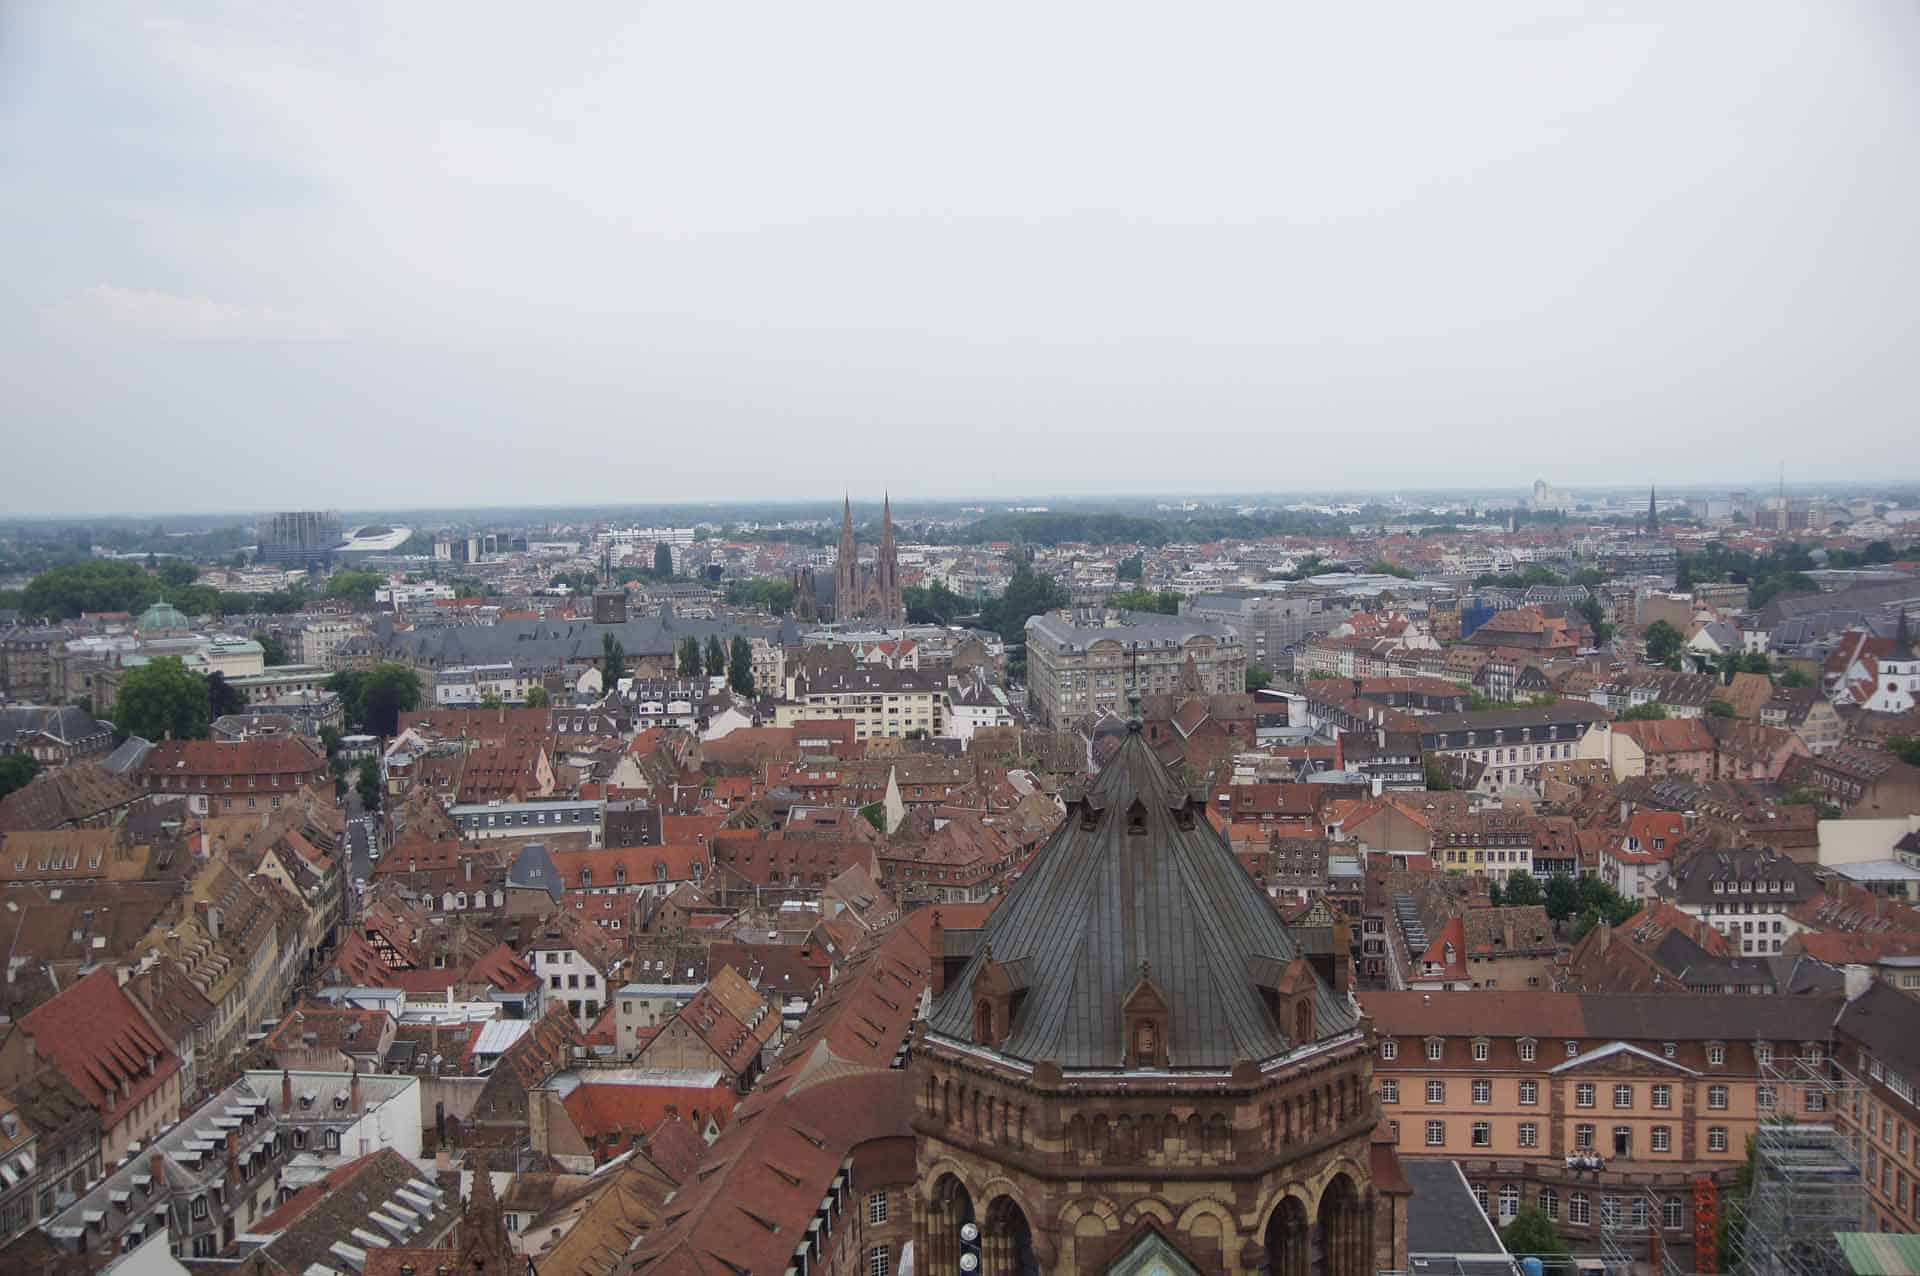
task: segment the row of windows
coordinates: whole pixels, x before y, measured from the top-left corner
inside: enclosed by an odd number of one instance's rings
[[[1667,1230],[1678,1230],[1686,1226],[1687,1212],[1684,1200],[1677,1196],[1667,1196],[1660,1203],[1662,1227]],[[1590,1224],[1593,1220],[1593,1201],[1587,1193],[1576,1191],[1567,1196],[1567,1222],[1575,1224]],[[1504,1222],[1517,1215],[1521,1202],[1521,1191],[1517,1185],[1509,1184],[1501,1186],[1498,1195],[1499,1216]],[[1626,1198],[1626,1217],[1634,1227],[1645,1228],[1651,1223],[1648,1199],[1642,1195]],[[1599,1217],[1603,1226],[1616,1226],[1622,1219],[1621,1198],[1610,1194],[1599,1196]],[[1539,1191],[1538,1206],[1552,1221],[1559,1221],[1561,1214],[1559,1193],[1555,1188],[1545,1187]],[[1473,1193],[1484,1212],[1490,1206],[1485,1186],[1474,1185]]]
[[[1425,1123],[1425,1146],[1439,1148],[1447,1145],[1447,1123],[1442,1120],[1430,1120]],[[1590,1124],[1578,1124],[1574,1132],[1574,1149],[1580,1152],[1592,1152],[1596,1146],[1596,1128]],[[1656,1126],[1650,1130],[1650,1150],[1656,1153],[1669,1153],[1672,1149],[1672,1127]],[[1632,1157],[1632,1127],[1618,1126],[1613,1129],[1614,1156]],[[1471,1146],[1489,1149],[1492,1145],[1492,1127],[1489,1121],[1476,1121],[1471,1124]],[[1519,1147],[1532,1148],[1540,1147],[1538,1125],[1534,1122],[1521,1122],[1517,1128],[1517,1142]],[[1729,1145],[1728,1127],[1715,1126],[1708,1129],[1708,1151],[1726,1153]]]
[[[1425,1040],[1425,1058],[1438,1063],[1444,1056],[1445,1038],[1432,1037]],[[1471,1042],[1471,1055],[1474,1062],[1486,1062],[1491,1058],[1490,1040],[1476,1039]],[[1537,1042],[1529,1037],[1518,1041],[1518,1057],[1523,1062],[1534,1062],[1537,1058]],[[1398,1041],[1389,1038],[1379,1041],[1379,1056],[1384,1061],[1392,1062],[1398,1058]],[[1726,1047],[1716,1043],[1707,1046],[1707,1060],[1711,1066],[1724,1066],[1726,1059]],[[1761,1066],[1772,1064],[1775,1050],[1770,1044],[1761,1043],[1755,1046],[1756,1062]],[[1824,1057],[1824,1048],[1816,1044],[1803,1046],[1801,1058],[1809,1063],[1819,1063]],[[1580,1041],[1566,1039],[1564,1046],[1566,1057],[1576,1058],[1580,1051]],[[1662,1053],[1666,1059],[1677,1058],[1677,1042],[1663,1042]]]

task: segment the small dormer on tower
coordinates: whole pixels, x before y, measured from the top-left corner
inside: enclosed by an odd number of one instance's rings
[[[1282,975],[1276,993],[1276,1011],[1281,1029],[1297,1046],[1313,1042],[1318,1036],[1316,1009],[1318,982],[1311,963],[1305,956],[1299,956],[1290,961]]]
[[[998,1048],[1011,1031],[1013,1017],[1018,1011],[1022,986],[1014,972],[995,960],[990,945],[984,949],[970,990],[973,1007],[973,1042],[989,1048]]]
[[[1165,993],[1152,978],[1150,962],[1142,961],[1138,980],[1123,1000],[1122,1017],[1125,1035],[1124,1056],[1128,1067],[1159,1068],[1169,1066],[1167,1047],[1167,1021],[1169,1008]]]

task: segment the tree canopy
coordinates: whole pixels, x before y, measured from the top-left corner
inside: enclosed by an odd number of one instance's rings
[[[1121,561],[1116,568],[1116,580],[1123,582],[1140,582],[1143,578],[1143,554],[1136,552]]]
[[[607,633],[603,635],[602,652],[602,690],[611,691],[615,689],[620,679],[625,676],[625,653],[623,644],[611,633]]]
[[[376,588],[386,583],[384,575],[375,572],[344,570],[336,573],[328,582],[326,593],[328,598],[348,600],[364,605],[372,602]]]
[[[743,696],[752,697],[755,692],[751,645],[744,635],[734,635],[730,645],[730,657],[727,668],[728,683],[733,691]]]
[[[206,677],[210,715],[214,718],[245,712],[247,701],[244,692],[232,686],[222,672],[216,671]]]
[[[909,623],[950,624],[956,618],[971,611],[974,607],[968,600],[948,588],[942,581],[934,580],[929,585],[904,587],[902,593]]]
[[[390,737],[396,734],[399,714],[417,709],[420,697],[420,682],[417,674],[405,665],[382,663],[367,671],[343,670],[329,677],[328,688],[341,696],[343,716],[351,727],[377,736]]]
[[[1017,564],[1006,591],[998,597],[988,601],[981,609],[982,622],[997,633],[1009,645],[1024,644],[1025,623],[1032,616],[1066,606],[1070,600],[1068,594],[1049,574],[1034,572],[1030,565],[1023,561]]]
[[[1671,624],[1664,620],[1656,620],[1646,628],[1643,634],[1647,658],[1651,663],[1664,663],[1679,652],[1685,641],[1684,636]]]
[[[129,671],[122,682],[113,714],[119,731],[157,742],[169,736],[178,739],[202,739],[208,734],[211,706],[207,679],[187,669],[178,657],[161,657]]]
[[[765,606],[774,616],[785,615],[792,608],[795,598],[795,586],[788,580],[771,578],[731,581],[727,588],[726,598],[729,603],[738,606]],[[910,596],[914,593],[914,589],[903,591]]]
[[[727,664],[727,652],[717,634],[710,634],[705,644],[703,668],[711,676],[718,676],[725,673]]]
[[[1542,1258],[1566,1258],[1570,1253],[1568,1246],[1558,1235],[1551,1220],[1538,1205],[1527,1204],[1521,1206],[1510,1223],[1500,1230],[1501,1240],[1508,1252],[1517,1256],[1536,1256]]]
[[[1172,615],[1178,615],[1180,596],[1172,591],[1153,591],[1142,587],[1114,594],[1109,600],[1111,605],[1124,610]]]
[[[20,610],[29,617],[70,620],[84,612],[141,611],[161,599],[162,583],[135,561],[89,560],[62,563],[34,577],[22,592]]]
[[[5,796],[23,787],[32,780],[39,770],[39,763],[30,755],[23,752],[0,756],[0,798]]]
[[[1655,721],[1666,720],[1669,716],[1665,705],[1656,701],[1652,701],[1621,711],[1616,717],[1616,721]]]

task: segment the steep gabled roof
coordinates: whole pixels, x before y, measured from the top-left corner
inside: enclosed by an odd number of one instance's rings
[[[1000,1051],[1013,1057],[1074,1067],[1117,1067],[1124,1062],[1122,1002],[1145,975],[1163,991],[1169,1008],[1165,1047],[1172,1066],[1217,1068],[1279,1056],[1294,1047],[1265,1005],[1255,972],[1283,970],[1299,949],[1262,892],[1204,820],[1204,797],[1179,788],[1134,724],[1090,790],[1074,797],[1065,822],[1010,891],[981,934],[975,952],[928,1016],[931,1030],[950,1039],[972,1040],[972,982],[990,960],[1006,970],[1022,993]],[[1334,1036],[1355,1024],[1352,1008],[1322,985],[1313,1020],[1320,1036]]]

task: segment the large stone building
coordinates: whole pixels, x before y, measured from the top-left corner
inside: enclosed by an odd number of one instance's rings
[[[1072,794],[1064,824],[980,930],[944,930],[935,949],[935,1001],[911,1064],[917,1163],[914,1209],[917,1270],[929,1276],[958,1276],[976,1238],[985,1273],[1133,1272],[1355,1276],[1405,1266],[1406,1189],[1390,1154],[1371,1143],[1379,1115],[1371,1089],[1371,1034],[1346,990],[1345,939],[1333,925],[1291,931],[1206,822],[1203,793],[1180,789],[1143,739],[1137,722],[1091,788]]]
[[[1170,694],[1183,690],[1183,669],[1191,659],[1195,673],[1185,679],[1185,689],[1206,695],[1245,691],[1248,649],[1238,633],[1229,625],[1188,615],[1175,616],[1111,610],[1094,613],[1050,612],[1030,618],[1025,626],[1030,707],[1044,724],[1057,727],[1091,715],[1124,715],[1128,695]]]
[[[882,537],[874,563],[870,569],[862,570],[859,559],[849,498],[845,505],[836,569],[834,620],[843,623],[854,620],[877,622],[883,625],[905,625],[906,612],[898,568],[898,556],[890,510],[890,498],[883,505]]]
[[[1819,1092],[1770,1083],[1768,1068],[1795,1059],[1816,1065],[1829,1055],[1840,998],[1592,994],[1502,990],[1440,996],[1415,991],[1363,993],[1378,1052],[1374,1081],[1401,1156],[1444,1158],[1458,1165],[1490,1219],[1509,1224],[1524,1204],[1539,1207],[1576,1248],[1585,1249],[1610,1222],[1657,1227],[1665,1246],[1685,1251],[1693,1236],[1693,1185],[1700,1175],[1731,1186],[1745,1161],[1747,1138],[1761,1121],[1777,1116],[1816,1122],[1832,1119]]]

